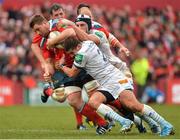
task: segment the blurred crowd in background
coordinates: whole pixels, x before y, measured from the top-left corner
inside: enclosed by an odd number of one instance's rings
[[[176,11],[170,6],[168,6],[163,9],[157,9],[152,7],[148,7],[142,10],[132,11],[130,6],[126,6],[122,9],[116,9],[104,7],[100,7],[96,5],[91,5],[95,20],[101,24],[118,38],[120,42],[126,46],[131,52],[131,57],[126,57],[119,53],[118,48],[113,48],[114,53],[123,59],[130,67],[140,94],[138,95],[140,99],[144,91],[148,91],[148,87],[155,89],[154,85],[164,78],[169,78],[180,77],[180,11]],[[40,65],[33,54],[30,48],[32,37],[32,32],[29,26],[29,18],[36,13],[42,13],[49,20],[49,15],[48,11],[51,4],[47,2],[40,6],[25,6],[20,9],[4,9],[0,3],[0,71],[0,75],[4,75],[16,81],[23,82],[23,77],[27,75],[33,76],[37,81],[41,79],[41,70]],[[74,21],[77,15],[76,12],[76,5],[66,5],[62,4],[66,12],[67,18]],[[147,99],[147,97],[143,96],[144,103]]]

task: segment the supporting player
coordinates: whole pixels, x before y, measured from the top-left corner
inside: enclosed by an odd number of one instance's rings
[[[94,19],[93,15],[91,11],[91,7],[87,4],[82,3],[78,5],[77,8],[77,15],[83,14],[81,15],[87,15],[93,20],[92,23],[92,28],[99,30],[105,33],[111,47],[115,47],[119,48],[119,51],[123,53],[124,53],[129,56],[130,52],[129,51],[124,45],[120,43],[116,37],[111,33],[106,30],[100,23],[94,21]]]
[[[167,136],[173,134],[174,134],[173,127],[169,122],[168,122],[153,109],[149,106],[141,103],[137,100],[132,91],[133,87],[130,82],[125,76],[123,73],[122,73],[115,67],[110,63],[100,50],[93,42],[89,41],[85,41],[81,43],[76,39],[71,37],[71,38],[66,39],[64,45],[66,51],[70,51],[76,54],[74,62],[72,68],[69,68],[65,66],[61,65],[61,70],[63,70],[69,77],[73,77],[79,73],[80,69],[84,68],[91,76],[99,82],[101,86],[97,89],[99,90],[93,94],[90,98],[88,104],[105,116],[106,115],[110,117],[115,120],[119,120],[119,117],[111,108],[104,104],[104,102],[109,102],[114,100],[118,98],[122,104],[122,105],[126,107],[132,111],[143,115],[152,119],[158,123],[161,127],[161,131],[160,136]],[[60,60],[61,63],[64,60]]]

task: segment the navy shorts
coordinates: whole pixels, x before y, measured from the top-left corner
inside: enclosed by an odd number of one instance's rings
[[[55,73],[52,77],[53,83],[55,88],[57,88],[63,85],[66,86],[76,86],[82,88],[84,84],[94,79],[89,75],[87,74],[85,70],[81,70],[79,74],[75,77],[71,78],[69,77],[65,74],[63,72],[57,71]]]

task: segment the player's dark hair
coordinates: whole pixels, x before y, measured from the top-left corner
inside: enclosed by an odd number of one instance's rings
[[[63,7],[59,4],[57,3],[55,3],[50,7],[49,12],[52,16],[53,12],[54,11],[58,11],[56,10],[62,9],[64,11]]]
[[[71,38],[67,38],[64,42],[64,48],[66,52],[67,50],[67,52],[72,50],[76,48],[78,45],[79,43],[80,45],[80,42],[77,38],[73,37],[69,37]]]
[[[81,14],[80,13],[80,9],[84,7],[86,7],[90,9],[90,6],[89,5],[84,3],[80,3],[77,7],[77,15]]]
[[[42,15],[36,14],[38,15],[34,15],[31,19],[29,23],[30,28],[33,28],[35,24],[40,24],[44,21],[46,21],[46,20]]]

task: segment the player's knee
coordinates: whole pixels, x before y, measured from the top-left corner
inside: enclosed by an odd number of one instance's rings
[[[51,94],[52,99],[61,103],[65,101],[66,100],[66,96],[64,91],[65,91],[64,87],[60,87],[62,88],[58,88],[54,90],[52,96]]]
[[[67,86],[69,87],[65,87],[65,95],[66,93],[68,103],[72,106],[76,106],[74,107],[78,106],[78,103],[79,105],[82,101],[81,94],[81,88],[73,86]]]
[[[68,86],[66,87],[65,88],[65,92],[66,96],[68,96],[75,93],[80,93],[81,92],[81,88],[80,88],[76,86]]]
[[[75,108],[78,109],[80,108],[83,102],[83,101],[81,97],[82,96],[76,96],[81,93],[75,93],[70,95],[67,97],[67,100],[69,104],[70,105]]]
[[[101,103],[97,100],[94,98],[90,98],[88,104],[95,109],[99,108],[98,107]]]

